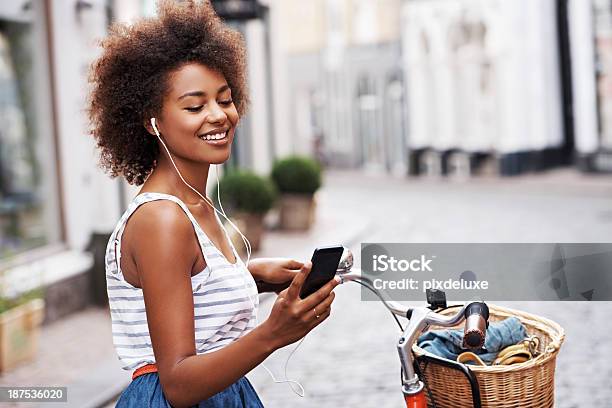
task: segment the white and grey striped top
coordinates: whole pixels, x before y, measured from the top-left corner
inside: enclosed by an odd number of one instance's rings
[[[196,275],[191,277],[194,307],[195,346],[197,355],[213,351],[225,346],[247,333],[255,327],[258,302],[257,287],[252,276],[238,255],[226,232],[225,233],[237,261],[232,265],[206,235],[185,204],[175,196],[159,193],[142,193],[133,200],[119,221],[108,242],[105,258],[107,288],[112,324],[112,330],[114,345],[123,369],[134,370],[147,364],[156,363],[149,333],[142,289],[134,287],[125,280],[119,266],[121,257],[121,239],[127,220],[142,203],[158,200],[171,200],[179,205],[193,224],[207,267]]]

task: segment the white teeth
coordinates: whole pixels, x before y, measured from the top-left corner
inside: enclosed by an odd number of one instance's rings
[[[206,140],[218,140],[222,139],[226,136],[226,132],[222,133],[210,135],[207,135],[200,137]]]

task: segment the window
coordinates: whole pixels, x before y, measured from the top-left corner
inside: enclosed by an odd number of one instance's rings
[[[0,262],[5,261],[14,255],[58,241],[60,236],[59,215],[55,201],[56,192],[50,193],[50,186],[54,184],[54,171],[48,171],[49,167],[54,168],[55,157],[50,148],[52,132],[41,133],[38,121],[41,109],[45,104],[47,93],[37,88],[40,83],[39,72],[48,73],[47,67],[36,67],[43,59],[34,53],[40,51],[41,43],[35,39],[40,37],[28,17],[35,12],[27,8],[20,9],[20,17],[7,15],[2,5],[0,11]]]

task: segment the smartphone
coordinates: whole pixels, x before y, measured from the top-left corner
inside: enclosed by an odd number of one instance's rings
[[[304,299],[306,297],[315,292],[329,281],[334,278],[340,262],[344,249],[343,245],[337,245],[335,246],[331,246],[316,248],[311,259],[312,264],[312,268],[303,285],[300,294],[300,298]]]

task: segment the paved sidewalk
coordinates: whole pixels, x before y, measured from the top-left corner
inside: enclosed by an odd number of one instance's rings
[[[351,247],[357,256],[360,242],[609,242],[612,229],[612,177],[585,177],[572,171],[559,171],[553,173],[510,179],[479,179],[464,183],[418,179],[399,179],[360,173],[328,173],[325,186],[318,196],[317,225],[307,233],[269,232],[258,256],[288,256],[307,261],[316,246],[340,242]],[[248,375],[267,407],[333,407],[356,406],[381,408],[403,406],[399,384],[399,363],[396,352],[397,330],[394,322],[381,304],[360,301],[360,288],[356,285],[347,284],[338,288],[332,317],[309,335],[288,364],[289,377],[301,382],[308,395],[304,398],[295,395],[287,384],[274,384],[264,369],[259,366]],[[113,386],[117,393],[129,382],[129,374],[121,370],[112,345],[109,313],[104,308],[90,308],[59,322],[43,327],[39,357],[35,362],[0,376],[0,385],[67,385],[69,395],[91,395],[90,403],[98,407]],[[604,408],[612,398],[612,365],[599,355],[612,348],[611,324],[612,302],[587,303],[524,302],[507,305],[554,319],[566,329],[567,339],[559,356],[556,377],[557,408]],[[279,379],[284,376],[283,367],[293,345],[276,352],[265,361]],[[262,301],[260,321],[266,318],[273,299]],[[32,404],[4,404],[11,407],[32,407]],[[55,403],[56,407],[72,405]]]
[[[103,308],[92,307],[61,320],[42,327],[38,357],[34,362],[22,366],[0,376],[0,386],[68,386],[68,401],[86,401],[94,406],[107,401],[98,401],[100,389],[95,386],[100,385],[108,391],[115,384],[120,387],[127,383],[129,376],[122,372],[112,344],[110,317],[109,312]],[[34,407],[34,403],[6,403],[0,406],[15,407]],[[71,403],[52,403],[52,407],[76,407]],[[102,375],[111,376],[110,381],[106,378],[98,378]],[[79,408],[86,408],[80,404]]]

